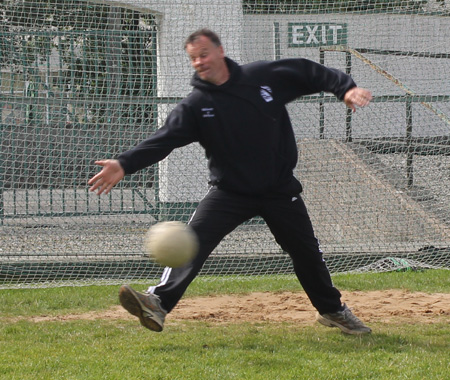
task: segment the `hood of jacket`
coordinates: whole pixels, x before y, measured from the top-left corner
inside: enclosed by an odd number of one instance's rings
[[[230,75],[229,79],[223,84],[218,86],[210,82],[201,79],[196,71],[191,78],[190,83],[193,87],[209,91],[220,91],[225,89],[230,86],[237,81],[238,81],[241,76],[242,70],[240,66],[234,61],[227,57],[225,57],[225,61],[227,65]]]

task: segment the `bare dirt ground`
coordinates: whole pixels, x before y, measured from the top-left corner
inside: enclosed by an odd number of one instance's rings
[[[167,317],[167,326],[178,321],[187,320],[207,321],[213,323],[256,322],[260,321],[281,322],[287,321],[303,325],[312,325],[315,320],[315,310],[303,292],[283,292],[279,293],[260,292],[244,295],[224,295],[183,299]],[[342,292],[343,299],[356,315],[366,322],[397,323],[425,323],[450,322],[450,294],[444,293],[431,294],[419,292],[414,293],[398,290],[357,292]],[[79,320],[83,319],[92,320],[122,320],[137,319],[119,306],[115,306],[105,311],[55,316],[36,316],[28,319],[36,322],[49,321]]]

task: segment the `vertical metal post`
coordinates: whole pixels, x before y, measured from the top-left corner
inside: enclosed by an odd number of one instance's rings
[[[280,29],[280,24],[279,22],[275,22],[273,23],[274,37],[274,58],[275,60],[279,60],[281,57],[281,48]]]
[[[406,138],[407,152],[406,165],[407,185],[408,189],[413,186],[413,170],[414,148],[412,142],[412,131],[413,127],[412,110],[412,99],[410,95],[406,95]]]
[[[3,225],[4,221],[4,193],[3,195],[4,189],[4,162],[3,157],[4,159],[3,149],[0,155],[0,225]],[[0,101],[0,141],[4,142],[3,135],[4,128],[3,121],[3,117],[2,113],[3,107],[3,102]],[[0,43],[0,62],[3,57],[3,51],[2,46],[4,45]],[[0,69],[0,92],[3,84],[2,81],[2,73]]]
[[[324,102],[321,100],[319,103],[319,139],[324,139],[324,135],[325,121],[324,115],[325,111]],[[325,51],[320,49],[319,54],[319,60],[320,64],[324,65],[325,63]],[[324,95],[322,91],[320,95],[323,98]]]
[[[112,6],[109,11],[107,20],[108,24],[108,35],[105,40],[106,44],[106,49],[105,60],[108,84],[106,95],[111,99],[116,100],[121,94],[121,86],[123,81],[121,69],[122,61],[122,48],[121,43],[122,35],[120,35],[122,18],[122,8]],[[113,104],[109,103],[107,107],[108,113],[108,124],[113,128],[120,127],[122,109],[120,105],[114,106]]]
[[[347,108],[346,113],[346,142],[351,142],[352,140],[352,110],[349,108]],[[346,53],[346,74],[351,75],[351,65],[352,67],[351,53],[347,52]]]
[[[154,54],[152,60],[152,75],[153,79],[151,88],[149,94],[154,97],[159,97],[158,88],[158,68],[157,64],[158,62],[156,58],[157,54],[157,39],[159,31],[159,25],[155,25],[156,27],[153,32],[152,41],[151,39],[152,47],[152,51]],[[158,221],[161,217],[161,207],[160,188],[159,167],[160,163],[156,163],[153,167],[154,168],[153,175],[154,186],[155,196],[155,212],[154,216]],[[153,98],[154,103],[152,106],[153,119],[154,131],[160,126],[158,125],[160,102],[155,102],[155,98]]]

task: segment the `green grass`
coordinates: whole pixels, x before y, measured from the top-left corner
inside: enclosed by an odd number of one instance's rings
[[[415,324],[413,320],[406,324],[371,323],[374,333],[364,337],[344,336],[336,329],[328,329],[321,326],[298,326],[292,323],[249,323],[211,324],[199,321],[173,322],[161,333],[153,333],[144,329],[134,320],[80,320],[33,322],[23,317],[43,315],[62,315],[107,309],[117,304],[117,286],[91,286],[40,289],[0,290],[0,379],[16,380],[99,379],[141,379],[162,380],[237,379],[241,380],[306,379],[448,379],[448,360],[450,328],[449,323]],[[435,271],[333,276],[336,286],[342,290],[362,290],[401,289],[415,291],[450,293],[449,271]],[[232,279],[196,279],[185,297],[224,293],[246,293],[256,291],[301,291],[298,282],[290,276],[269,276]]]

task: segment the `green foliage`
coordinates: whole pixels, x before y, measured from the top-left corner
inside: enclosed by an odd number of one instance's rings
[[[401,11],[421,11],[428,0],[336,0],[282,0],[278,1],[264,0],[244,0],[243,3],[244,12],[249,13],[268,13],[272,14],[322,12],[322,13],[331,12],[351,12],[374,11],[384,12]]]
[[[111,13],[124,13],[124,17],[121,17],[121,24],[124,30],[133,30],[138,28],[139,23],[136,18],[137,12],[125,8],[113,7],[111,5],[96,3],[90,1],[68,0],[34,0],[30,1],[18,0],[5,0],[0,3],[0,16],[4,27],[16,28],[30,30],[48,30],[61,29],[61,25],[67,30],[106,30],[111,28]]]
[[[29,97],[48,96],[81,99],[96,96],[152,96],[155,90],[155,71],[156,43],[155,20],[153,15],[124,8],[84,1],[63,0],[29,1],[6,0],[0,4],[0,18],[2,22],[2,28],[0,32],[0,65],[16,81],[22,80],[28,82],[28,86],[34,93],[26,92]],[[112,110],[102,103],[86,105],[83,114],[92,123],[111,123]],[[119,117],[126,118],[132,114],[143,115],[145,120],[139,120],[148,125],[152,120],[151,107],[143,105],[141,112],[137,111],[138,107],[130,107],[121,113]]]
[[[154,30],[154,16],[122,8],[114,8],[110,6],[81,1],[65,0],[56,2],[52,0],[42,1],[25,1],[9,0],[0,5],[0,12],[2,23],[2,40],[0,44],[2,51],[2,66],[26,67],[31,66],[37,58],[42,62],[48,60],[53,49],[62,56],[62,66],[66,66],[67,77],[71,77],[70,73],[81,73],[85,76],[92,72],[100,73],[100,79],[104,77],[107,66],[108,40],[120,37],[120,47],[118,52],[131,59],[124,59],[121,63],[125,69],[133,61],[138,61],[155,52],[148,50],[148,42],[139,40],[138,35],[129,37],[126,33],[122,36],[109,33],[86,34],[62,33],[67,32],[109,31],[113,30],[128,31],[147,31]],[[85,80],[84,87],[89,82],[98,81],[98,76]],[[105,87],[97,83],[97,95],[100,88]],[[76,81],[71,85],[76,87],[80,85]]]

